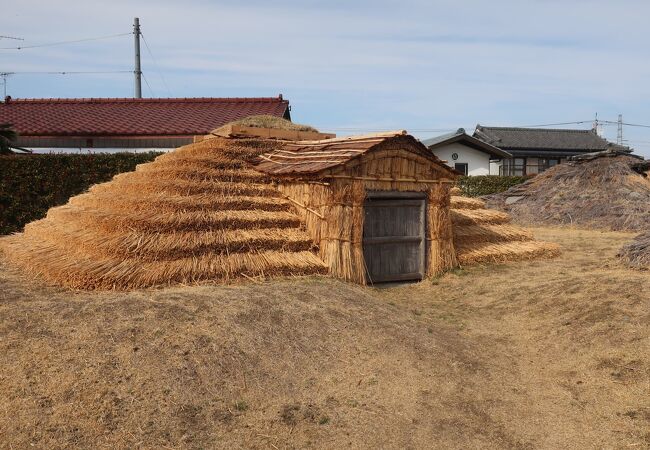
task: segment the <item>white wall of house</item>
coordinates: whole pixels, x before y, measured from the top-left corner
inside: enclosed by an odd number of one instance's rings
[[[456,163],[468,163],[468,175],[472,176],[483,175],[499,175],[498,166],[495,172],[491,171],[490,156],[489,154],[475,149],[458,142],[450,144],[433,149],[433,153],[439,158],[447,161],[447,165],[454,168]],[[451,159],[454,153],[458,154],[458,160]]]

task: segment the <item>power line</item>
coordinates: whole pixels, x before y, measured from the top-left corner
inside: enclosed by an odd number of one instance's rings
[[[146,48],[153,61],[155,69],[156,69],[164,85],[167,92],[170,97],[173,97],[169,88],[167,84],[164,76],[158,65],[157,61],[153,54],[143,33],[141,31],[140,34],[142,38]]]
[[[67,75],[90,74],[104,74],[127,73],[132,73],[132,71],[122,70],[117,71],[58,71],[60,72],[52,71],[36,71],[14,72],[0,72],[0,77],[2,77],[3,83],[3,94],[5,98],[7,95],[7,77],[14,75]]]
[[[17,40],[24,41],[24,39],[22,38],[17,37],[9,36],[0,35],[0,39],[6,39]]]
[[[68,44],[99,40],[108,39],[124,36],[130,35],[133,33],[123,33],[119,34],[105,36],[86,38],[75,40],[57,42],[40,44],[26,46],[8,47],[0,47],[0,50],[19,50],[37,48],[53,46],[64,45]]]
[[[580,121],[568,122],[556,123],[544,124],[530,125],[518,126],[518,128],[538,128],[552,126],[573,125],[589,123],[593,123],[593,120],[588,120],[584,121]]]
[[[0,72],[0,76],[17,75],[65,75],[88,74],[103,74],[126,73],[133,73],[129,70],[114,70],[112,71],[30,71],[8,72]]]
[[[152,97],[155,97],[155,95],[146,77],[143,72],[142,76],[150,92]]]
[[[623,122],[621,122],[622,125],[629,126],[646,128],[650,128],[650,125],[639,124],[635,124]],[[608,121],[601,121],[608,124],[618,124],[618,122]]]
[[[380,127],[360,128],[338,127],[319,127],[324,130],[331,131],[347,131],[370,132],[378,132],[391,131],[401,129],[405,127]],[[458,128],[436,129],[431,129],[419,128],[417,129],[409,128],[409,131],[416,132],[443,132],[454,131]]]
[[[353,132],[381,132],[404,128],[405,127],[384,127],[370,126],[366,128],[358,127],[320,127],[324,130],[330,131]],[[511,125],[508,127],[521,128],[539,128],[551,126],[592,124],[594,120],[584,120],[583,121],[561,122],[543,124],[527,125],[519,126]],[[458,128],[407,128],[411,132],[445,132],[454,131]],[[618,125],[618,121],[598,120],[599,125]],[[634,124],[623,122],[622,125],[650,128],[650,125]]]

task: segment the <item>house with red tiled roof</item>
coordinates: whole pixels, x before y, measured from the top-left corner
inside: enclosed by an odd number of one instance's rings
[[[255,115],[271,115],[291,120],[289,101],[279,97],[261,98],[93,98],[71,99],[12,99],[8,97],[0,105],[0,123],[10,123],[19,135],[16,146],[34,150],[38,152],[87,150],[104,151],[114,151],[120,149],[131,151],[138,149],[157,150],[171,149],[193,142],[194,136],[207,134],[212,130],[232,121]]]

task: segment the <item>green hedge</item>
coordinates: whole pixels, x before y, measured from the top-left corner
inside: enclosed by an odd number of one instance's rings
[[[24,155],[0,156],[0,235],[22,230],[25,224],[44,217],[49,208],[66,203],[69,198],[86,190],[93,184],[110,180],[116,174],[133,170],[137,164],[149,162],[161,153],[135,153],[72,155],[51,154],[47,155]]]
[[[531,178],[528,176],[499,176],[489,175],[487,176],[468,176],[460,177],[458,184],[459,188],[463,191],[463,195],[471,197],[477,197],[502,192],[514,186],[522,183]]]

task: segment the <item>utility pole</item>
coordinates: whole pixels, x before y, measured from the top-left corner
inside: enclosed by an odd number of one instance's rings
[[[2,72],[4,73],[0,73],[1,78],[2,76],[3,82],[3,89],[4,93],[2,98],[5,99],[6,99],[7,95],[7,77],[11,75],[13,73],[9,72]]]
[[[135,68],[134,72],[135,78],[135,98],[142,98],[142,92],[141,79],[142,73],[141,69],[140,48],[140,29],[139,18],[135,17],[134,20],[134,28],[133,35],[134,33],[135,56]]]
[[[622,146],[623,142],[623,123],[622,114],[618,114],[618,119],[617,126],[618,124],[617,137],[617,144]]]
[[[595,115],[595,119],[592,125],[592,130],[595,134],[600,135],[599,127],[598,114],[596,111]]]

